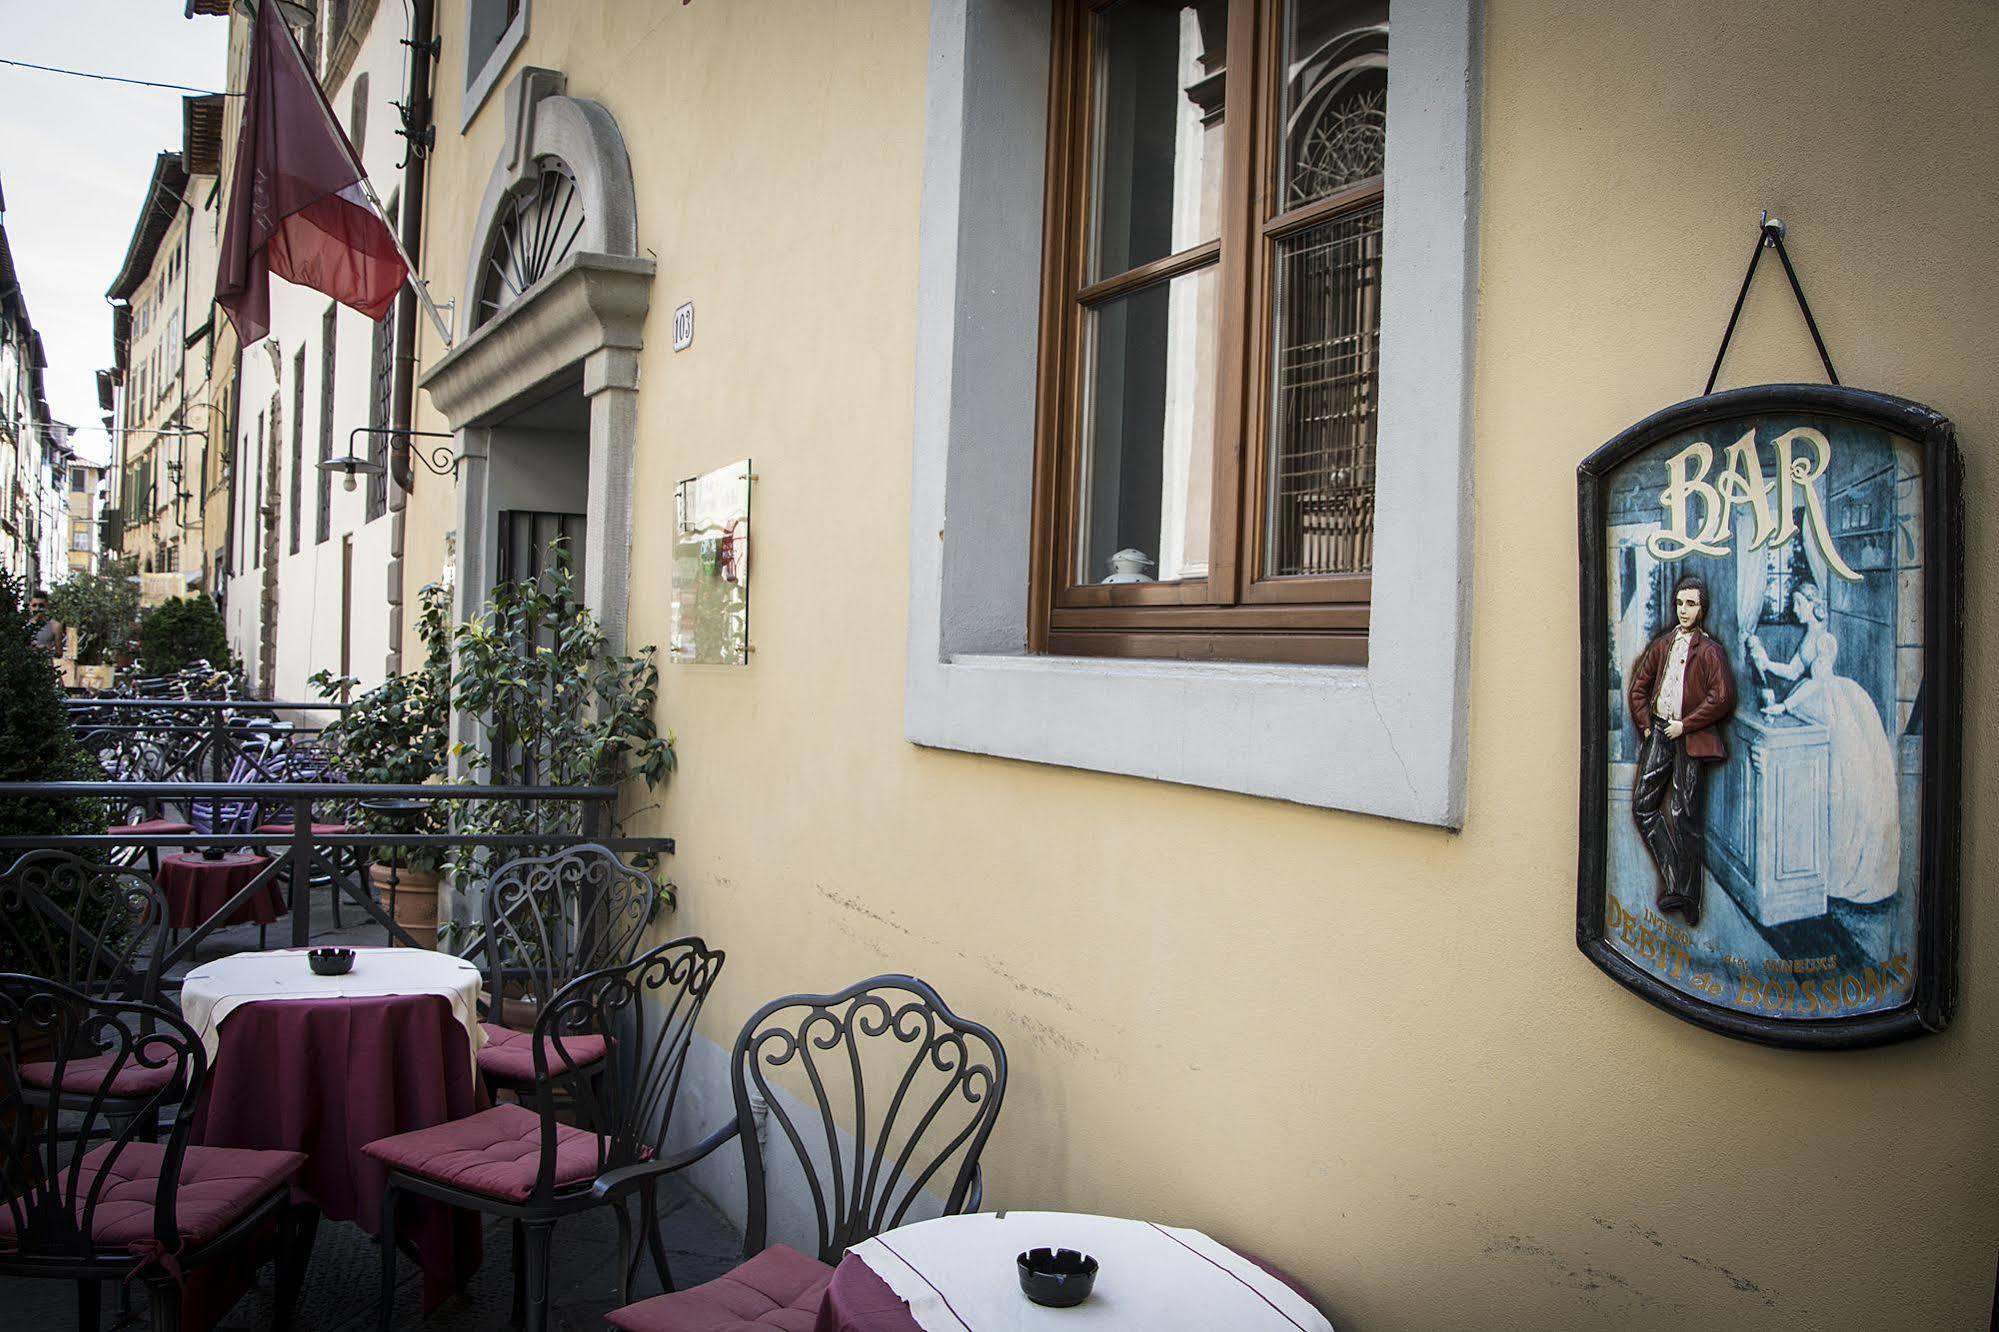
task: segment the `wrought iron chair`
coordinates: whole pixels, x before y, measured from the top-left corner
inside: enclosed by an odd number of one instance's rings
[[[139,870],[92,863],[66,852],[47,850],[23,854],[0,878],[0,939],[6,943],[5,957],[24,972],[63,983],[91,997],[154,1003],[159,999],[159,969],[167,948],[168,904],[155,883]],[[164,1085],[165,1067],[142,1064],[111,1074],[109,1057],[78,1057],[63,1063],[37,1060],[19,1068],[23,1094],[31,1103],[59,1109],[86,1109],[101,1098],[107,1115],[125,1119],[142,1119],[147,1101]]]
[[[599,844],[586,843],[548,855],[517,858],[500,866],[487,880],[477,929],[483,940],[486,999],[485,1043],[478,1054],[478,1065],[492,1092],[511,1091],[522,1100],[546,1090],[539,1076],[528,1029],[557,992],[578,976],[629,961],[657,911],[659,895],[651,879]],[[567,1054],[585,1068],[602,1058],[604,1047],[601,1035],[571,1032]]]
[[[101,1281],[142,1279],[149,1288],[155,1330],[179,1329],[182,1273],[242,1250],[275,1221],[282,1230],[276,1326],[287,1327],[317,1218],[315,1211],[289,1208],[289,1180],[306,1158],[297,1153],[190,1147],[190,1116],[178,1113],[163,1142],[141,1141],[140,1122],[157,1123],[162,1110],[192,1106],[205,1076],[205,1053],[193,1030],[174,1014],[147,1004],[99,998],[38,976],[0,973],[0,1175],[7,1183],[0,1206],[0,1274],[76,1281],[81,1326],[97,1328]],[[53,1083],[64,1083],[70,1062],[82,1058],[105,1063],[102,1085],[117,1086],[141,1072],[149,1085],[138,1120],[114,1115],[100,1096],[58,1115],[45,1110],[18,1074],[35,1063],[53,1063]]]
[[[654,1256],[666,1294],[612,1311],[606,1320],[626,1332],[685,1332],[727,1325],[728,1317],[743,1318],[746,1301],[762,1300],[772,1314],[799,1312],[808,1326],[839,1258],[849,1246],[901,1224],[935,1179],[942,1186],[941,1215],[977,1210],[983,1195],[979,1159],[1001,1108],[1006,1079],[1005,1050],[990,1028],[955,1015],[931,986],[913,977],[885,974],[828,995],[794,995],[772,1001],[750,1018],[735,1044],[731,1067],[736,1119],[693,1147],[644,1168],[656,1171],[679,1169],[698,1161],[732,1137],[741,1140],[748,1201],[743,1263],[718,1280],[675,1293],[663,1263]],[[790,1149],[776,1157],[803,1172],[817,1226],[817,1258],[780,1244],[766,1246],[769,1215],[765,1150],[756,1120],[765,1109]],[[878,1122],[868,1117],[871,1106],[884,1106]],[[772,1082],[786,1077],[788,1091]]]
[[[661,1155],[695,1022],[726,956],[694,937],[664,943],[634,960],[577,977],[557,992],[536,1017],[530,1048],[536,1082],[562,1089],[576,1100],[594,1131],[559,1122],[549,1097],[537,1098],[536,1110],[504,1102],[464,1119],[372,1142],[362,1151],[390,1168],[381,1221],[382,1269],[380,1327],[389,1332],[396,1271],[396,1208],[400,1196],[407,1193],[513,1220],[516,1318],[523,1312],[529,1332],[546,1329],[550,1244],[553,1227],[561,1218],[598,1205],[615,1207],[620,1235],[620,1292],[626,1294],[639,1260],[624,1202],[635,1193],[640,1201],[642,1240],[662,1272],[666,1261],[655,1213],[657,1177],[678,1165]],[[575,1041],[589,1041],[601,1052],[587,1068],[567,1047]]]
[[[149,1002],[156,1000],[168,926],[167,901],[153,880],[141,869],[94,863],[66,851],[44,850],[25,853],[0,875],[0,936],[26,971],[60,981],[90,994]]]

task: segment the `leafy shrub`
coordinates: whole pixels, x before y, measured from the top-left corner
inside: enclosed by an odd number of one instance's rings
[[[78,634],[77,662],[84,665],[114,665],[130,650],[131,640],[138,623],[139,599],[136,559],[106,560],[97,573],[75,573],[50,589],[50,617]]]
[[[349,782],[419,784],[444,776],[449,758],[458,754],[475,784],[559,786],[616,785],[637,777],[654,789],[675,769],[673,737],[660,732],[653,719],[660,680],[651,647],[633,655],[611,654],[595,618],[576,596],[567,552],[558,544],[549,573],[541,579],[500,584],[476,619],[453,627],[446,618],[446,591],[434,585],[423,588],[416,629],[427,656],[420,670],[391,678],[363,695],[323,735],[331,756]],[[582,831],[582,811],[573,801],[463,800],[434,802],[423,825],[378,826],[365,809],[358,817],[372,832],[438,831],[443,821],[466,835],[570,835]],[[449,866],[462,885],[477,881],[495,853],[469,846],[453,852]],[[454,707],[472,716],[483,734],[481,745],[450,744],[447,732]],[[311,678],[323,698],[340,697],[358,682],[323,671]],[[423,857],[403,854],[405,868],[434,868]],[[661,884],[662,896],[671,904],[672,885]],[[635,862],[648,869],[656,858],[640,856]]]
[[[549,571],[542,578],[498,585],[478,618],[457,626],[454,635],[457,667],[452,679],[454,705],[476,718],[485,743],[453,746],[471,772],[491,783],[554,786],[617,785],[637,777],[655,789],[677,766],[671,734],[661,735],[653,719],[658,695],[658,671],[651,646],[633,655],[613,655],[595,618],[575,594],[568,551],[558,542]],[[467,833],[507,835],[581,831],[582,809],[559,802],[467,801],[457,814],[456,827]],[[475,876],[488,852],[467,850],[453,859],[455,873]]]
[[[419,612],[415,628],[426,654],[420,670],[393,676],[357,697],[343,715],[324,730],[321,740],[342,776],[351,783],[419,785],[445,774],[451,691],[450,636],[445,617],[447,592],[433,583],[419,592]],[[363,809],[355,816],[366,830],[387,833],[435,831],[442,812],[435,809],[419,827]],[[350,694],[358,679],[321,670],[310,681],[324,699]],[[435,869],[434,858],[404,853],[401,862],[406,868]]]
[[[195,661],[205,661],[226,671],[232,663],[224,622],[214,602],[205,595],[197,594],[184,598],[173,598],[142,614],[138,630],[140,667],[149,676],[169,675],[182,670]]]
[[[49,657],[32,646],[30,622],[21,605],[21,588],[11,576],[0,571],[0,782],[104,781],[104,773],[79,744],[69,723],[58,680]],[[103,833],[107,823],[102,803],[93,799],[30,797],[0,799],[0,836],[52,836]],[[0,931],[0,971],[14,970],[11,946]],[[11,864],[22,852],[0,850],[0,865]],[[72,903],[57,903],[72,910]]]

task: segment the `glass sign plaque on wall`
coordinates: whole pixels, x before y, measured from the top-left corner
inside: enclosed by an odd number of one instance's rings
[[[749,654],[749,559],[751,463],[748,458],[679,483],[675,491],[670,660],[682,664],[748,664]]]

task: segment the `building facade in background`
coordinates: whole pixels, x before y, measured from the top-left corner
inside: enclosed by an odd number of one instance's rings
[[[114,468],[120,553],[136,558],[141,574],[178,574],[184,590],[209,591],[203,501],[215,462],[210,451],[208,418],[217,410],[209,390],[214,354],[212,299],[221,207],[214,157],[222,97],[187,99],[182,151],[159,153],[122,266],[106,295],[114,304]]]
[[[62,576],[68,564],[62,550],[68,539],[67,471],[71,455],[68,426],[52,420],[44,389],[45,351],[26,308],[4,224],[4,198],[0,198],[0,566],[31,590]]]
[[[266,697],[309,697],[308,678],[322,667],[372,683],[381,680],[391,647],[390,591],[391,531],[388,477],[360,478],[352,490],[317,464],[351,452],[378,460],[387,456],[386,428],[394,314],[374,322],[314,291],[273,280],[269,336],[235,356],[231,387],[234,477],[217,557],[227,574],[222,600],[233,647],[247,666],[253,688]],[[404,9],[362,0],[358,3],[325,3],[295,32],[346,132],[392,212],[400,202],[395,183],[405,144],[394,132],[403,63]],[[249,21],[231,14],[227,87],[240,91],[247,80]],[[242,99],[230,99],[221,152],[225,178],[233,166]],[[233,346],[234,332],[218,314],[223,337]]]
[[[67,510],[64,539],[64,566],[69,574],[97,572],[101,545],[101,508],[104,495],[106,468],[79,460],[71,460],[66,481]]]

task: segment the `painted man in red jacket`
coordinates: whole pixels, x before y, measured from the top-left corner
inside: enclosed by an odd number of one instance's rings
[[[1631,672],[1627,702],[1642,741],[1632,793],[1633,818],[1660,875],[1655,903],[1662,914],[1676,913],[1689,925],[1699,924],[1705,867],[1702,792],[1705,764],[1725,759],[1726,752],[1719,726],[1734,712],[1736,697],[1731,667],[1719,643],[1699,628],[1709,605],[1706,584],[1696,576],[1684,576],[1675,584],[1673,597],[1676,628],[1656,638],[1639,657]]]

